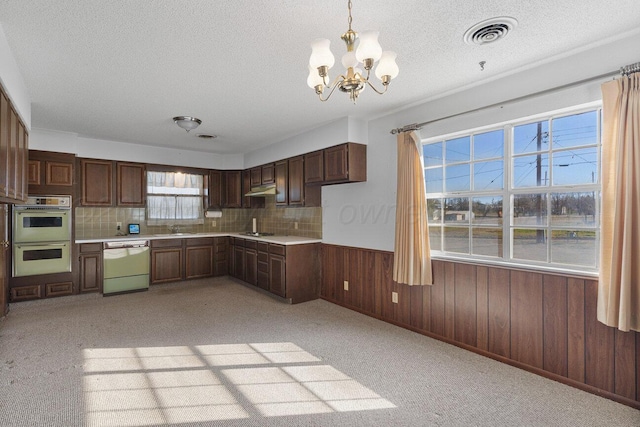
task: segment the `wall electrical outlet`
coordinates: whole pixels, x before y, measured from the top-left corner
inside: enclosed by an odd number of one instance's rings
[[[343,283],[344,289],[346,291],[350,290],[349,289],[349,282],[345,280]]]
[[[298,227],[298,222],[294,222],[294,229],[296,229],[297,231]]]
[[[212,220],[211,223],[212,226],[215,227],[216,227],[216,220]]]
[[[117,222],[116,224],[118,229],[120,229],[122,226],[122,222]]]
[[[397,305],[398,301],[398,293],[396,292],[392,292],[392,303],[396,303]]]

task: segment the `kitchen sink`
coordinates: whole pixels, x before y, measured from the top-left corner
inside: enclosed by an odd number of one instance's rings
[[[274,233],[264,233],[254,232],[256,233],[250,232],[245,232],[241,233],[238,234],[242,235],[251,236],[255,237],[259,237],[274,236]]]
[[[170,236],[178,236],[193,235],[197,233],[183,232],[179,232],[177,233],[167,233],[159,234],[155,234],[153,235],[157,237]]]

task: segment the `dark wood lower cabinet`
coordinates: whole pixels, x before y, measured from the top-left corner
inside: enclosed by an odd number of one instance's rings
[[[319,298],[320,280],[320,244],[282,245],[240,238],[232,237],[230,241],[230,252],[232,260],[230,264],[230,274],[234,277],[252,285],[268,291],[293,303],[299,303]]]
[[[214,240],[214,276],[224,276],[229,274],[229,265],[228,256],[229,238],[227,237],[215,237]]]
[[[245,248],[245,281],[253,286],[257,286],[258,282],[257,271],[257,250],[254,248]]]
[[[79,293],[98,292],[102,292],[102,264],[103,260],[102,255],[102,243],[88,243],[86,244],[80,244],[79,255],[79,273],[78,277],[79,283]]]
[[[183,265],[182,261],[183,255],[183,251],[182,247],[173,248],[153,249],[151,251],[151,284],[154,284],[166,282],[178,281],[183,278]]]
[[[284,298],[286,295],[286,261],[284,256],[271,254],[269,256],[269,290],[273,293]]]
[[[430,286],[409,286],[396,283],[392,279],[393,253],[389,252],[332,245],[322,245],[322,298],[362,313],[570,385],[640,409],[640,332],[620,332],[597,321],[597,279],[443,260],[432,260],[434,283]],[[394,291],[398,296],[398,303],[391,302]],[[348,281],[348,290],[344,290],[344,281]]]

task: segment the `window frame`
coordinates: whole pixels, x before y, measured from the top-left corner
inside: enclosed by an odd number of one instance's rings
[[[441,220],[433,225],[429,219],[429,228],[439,227],[438,236],[440,240],[431,253],[432,258],[448,259],[477,262],[481,264],[500,265],[525,269],[566,273],[592,277],[597,277],[599,266],[599,251],[601,216],[601,158],[602,136],[602,106],[600,101],[587,104],[551,111],[526,117],[421,139],[420,152],[422,157],[426,145],[499,130],[503,130],[503,185],[501,190],[475,190],[473,177],[474,173],[474,166],[478,161],[473,154],[473,138],[470,139],[469,162],[468,160],[470,177],[469,190],[446,192],[446,166],[459,163],[447,163],[445,156],[446,149],[443,143],[443,158],[440,165],[425,166],[424,170],[442,167],[443,186],[441,192],[426,194],[428,206],[430,200],[440,200]],[[555,149],[550,143],[546,150],[514,154],[514,129],[519,126],[547,121],[551,127],[555,119],[596,111],[596,143]],[[595,266],[585,266],[552,262],[552,237],[554,231],[567,229],[595,231]],[[554,185],[552,171],[552,157],[555,153],[596,147],[596,172],[593,183]],[[550,215],[553,207],[551,194],[592,193],[595,205],[593,227],[586,226],[554,224]],[[444,217],[446,200],[455,197],[468,199],[470,218],[466,224],[456,226],[468,230],[469,253],[454,252],[445,250],[445,229],[457,225],[447,224]],[[514,158],[539,154],[550,156],[546,161],[550,168],[547,185],[525,187],[514,187]],[[541,229],[546,232],[546,261],[537,261],[514,258],[514,229]],[[544,226],[525,226],[514,222],[514,195],[541,194],[545,195],[545,215],[547,219]],[[473,223],[474,199],[491,196],[502,197],[502,224],[498,226],[484,226]],[[476,228],[500,229],[502,233],[502,252],[500,256],[490,256],[474,254],[473,233]]]
[[[177,213],[178,200],[181,198],[186,198],[199,199],[200,206],[197,210],[198,214],[197,218],[175,218],[151,217],[151,209],[147,205],[146,214],[146,220],[148,225],[166,225],[170,226],[177,225],[195,225],[204,224],[204,202],[207,195],[207,174],[201,173],[197,171],[169,170],[148,170],[146,185],[147,191],[147,199],[154,197],[169,198],[173,197],[176,206],[173,210]],[[187,194],[160,192],[155,192],[149,191],[149,187],[150,173],[179,174],[193,175],[201,177],[202,184],[198,191],[198,194]]]

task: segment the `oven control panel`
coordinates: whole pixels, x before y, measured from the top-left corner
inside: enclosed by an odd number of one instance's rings
[[[46,207],[71,208],[71,196],[34,196],[28,198],[26,202],[23,206],[30,207]]]

